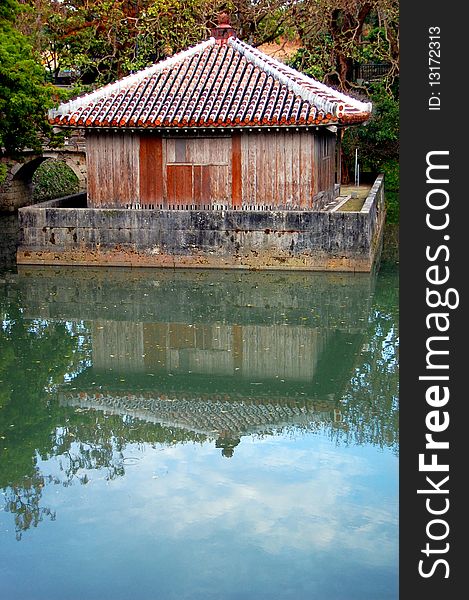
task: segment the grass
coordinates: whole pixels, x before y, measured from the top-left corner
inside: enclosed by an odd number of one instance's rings
[[[365,199],[363,198],[351,198],[351,199],[341,206],[339,210],[342,211],[360,211],[364,203]]]
[[[345,204],[340,207],[339,211],[360,211],[369,193],[371,186],[369,185],[362,185],[358,186],[352,185],[342,185],[340,191],[340,196],[355,196],[348,200]]]

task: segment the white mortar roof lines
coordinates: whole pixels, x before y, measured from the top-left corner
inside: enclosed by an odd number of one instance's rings
[[[335,90],[316,80],[305,75],[250,46],[244,42],[236,38],[229,38],[228,43],[235,48],[249,60],[253,62],[260,68],[269,72],[282,83],[288,86],[292,91],[318,108],[335,115],[338,111],[337,103],[341,102],[345,103],[362,112],[371,112],[372,104],[362,102]],[[313,87],[327,94],[335,97],[338,101],[334,102],[325,99],[321,96],[310,89],[305,89],[305,85],[309,88]],[[299,79],[302,83],[297,83]]]
[[[52,119],[58,115],[70,114],[92,102],[95,102],[104,96],[111,95],[135,83],[139,83],[145,78],[170,68],[176,64],[184,61],[188,58],[199,52],[203,52],[208,47],[215,45],[215,38],[209,38],[209,39],[174,55],[164,60],[107,85],[92,92],[79,97],[66,103],[60,104],[58,108],[49,110],[49,118]]]

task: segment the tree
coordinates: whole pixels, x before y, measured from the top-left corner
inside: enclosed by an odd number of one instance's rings
[[[294,5],[291,10],[302,45],[292,62],[292,66],[328,84],[364,99],[372,99],[373,111],[371,118],[366,126],[346,130],[343,141],[342,180],[348,182],[353,169],[355,150],[359,153],[361,166],[375,174],[385,172],[385,178],[388,221],[398,222],[399,159],[399,33],[398,29],[399,5],[398,0],[305,0]],[[389,69],[378,83],[369,84],[356,79],[354,71],[357,65],[371,63],[385,63]]]
[[[206,37],[207,30],[206,25],[214,9],[209,0],[64,0],[60,2],[53,0],[22,0],[31,10],[24,12],[21,27],[34,41],[35,46],[44,58],[53,82],[56,78],[60,69],[71,69],[79,82],[86,85],[101,84],[113,81],[200,41]]]
[[[46,109],[52,105],[52,86],[45,85],[45,73],[36,56],[28,39],[16,29],[14,24],[20,8],[16,0],[3,0],[0,9],[0,153],[14,154],[23,148],[28,147],[36,149],[40,148],[39,132],[49,133],[49,127],[45,117]]]
[[[149,65],[199,42],[209,36],[211,27],[216,24],[218,14],[225,9],[231,16],[233,25],[241,38],[256,46],[275,39],[290,27],[290,7],[294,2],[282,0],[232,0],[228,2],[213,2],[209,0],[61,0],[21,0],[27,9],[22,12],[20,24],[21,31],[31,39],[35,48],[42,56],[52,81],[56,81],[60,69],[70,69],[81,84],[92,85],[110,82]]]
[[[290,11],[303,46],[296,60],[296,67],[346,91],[360,86],[353,78],[353,68],[355,64],[367,62],[383,62],[389,64],[389,70],[385,78],[386,89],[390,89],[399,73],[399,41],[398,28],[399,0],[304,0],[293,5]]]

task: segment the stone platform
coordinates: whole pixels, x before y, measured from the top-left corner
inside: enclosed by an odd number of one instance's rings
[[[258,210],[153,210],[131,209],[86,209],[86,194],[64,198],[20,209],[19,213],[20,239],[17,257],[18,264],[131,266],[140,267],[265,269],[274,270],[349,271],[369,272],[373,269],[381,249],[385,216],[383,176],[379,175],[360,211]]]

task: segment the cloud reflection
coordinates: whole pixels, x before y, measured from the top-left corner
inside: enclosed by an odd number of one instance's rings
[[[280,555],[294,551],[303,554],[348,554],[348,561],[374,566],[394,566],[397,559],[397,500],[380,486],[380,471],[386,467],[397,479],[397,459],[389,453],[372,452],[356,447],[347,450],[335,448],[326,438],[310,435],[293,446],[283,437],[244,445],[234,460],[226,461],[218,454],[213,444],[197,445],[187,444],[155,449],[127,446],[123,455],[141,458],[126,473],[125,477],[109,482],[95,480],[92,473],[89,488],[92,503],[98,506],[96,523],[103,519],[124,532],[131,525],[133,534],[144,538],[151,533],[159,540],[210,540],[227,534],[241,546],[255,548],[270,555]],[[99,502],[107,505],[106,512],[99,511]],[[107,499],[112,494],[113,508],[108,506]],[[397,487],[391,483],[389,490]]]

